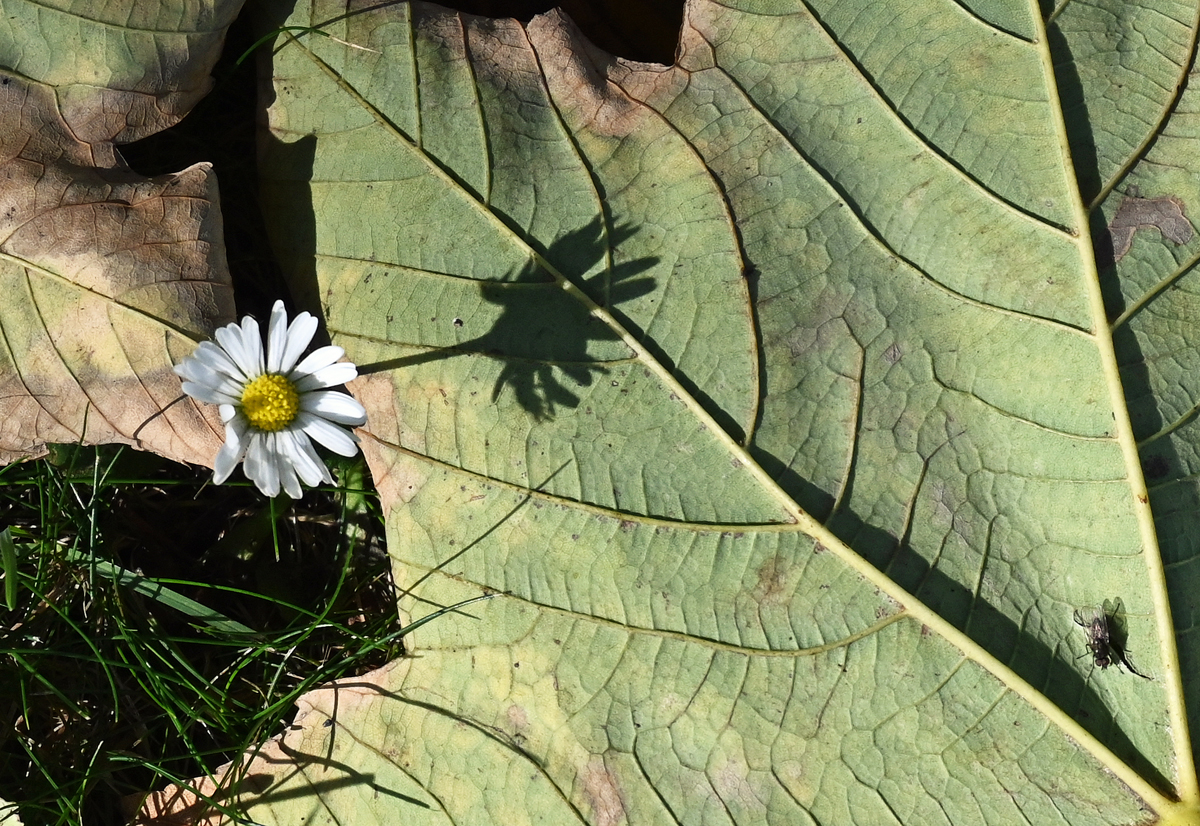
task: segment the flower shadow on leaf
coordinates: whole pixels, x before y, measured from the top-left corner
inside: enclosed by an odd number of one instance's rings
[[[563,288],[538,262],[542,260],[569,272],[588,271],[601,262],[610,250],[637,232],[629,224],[609,228],[606,236],[600,216],[559,239],[541,256],[504,281],[484,282],[480,285],[482,299],[503,309],[490,331],[451,347],[358,367],[360,375],[419,364],[460,355],[476,354],[499,360],[505,363],[493,387],[492,402],[499,401],[506,388],[511,388],[518,404],[538,420],[552,419],[558,407],[576,408],[581,400],[574,388],[590,386],[597,376],[608,371],[604,363],[588,350],[592,342],[618,342],[620,334],[603,320],[594,316],[587,304]],[[641,274],[658,264],[659,258],[650,255],[603,269],[576,285],[598,305],[610,311],[626,329],[638,329],[615,311],[616,306],[655,291],[656,279]]]

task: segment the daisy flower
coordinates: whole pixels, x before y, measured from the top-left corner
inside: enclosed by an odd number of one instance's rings
[[[244,458],[244,473],[265,496],[275,497],[283,489],[293,500],[302,497],[300,482],[310,486],[333,481],[311,440],[342,456],[353,456],[357,451],[357,440],[348,428],[366,423],[364,406],[347,394],[326,389],[344,384],[357,376],[355,364],[337,361],[345,354],[341,347],[325,345],[299,360],[319,326],[315,317],[303,311],[289,324],[282,300],[276,302],[271,312],[265,353],[258,323],[249,315],[216,331],[216,342],[205,342],[173,369],[183,380],[183,392],[202,402],[217,404],[226,429],[226,439],[214,462],[214,483],[223,483]]]

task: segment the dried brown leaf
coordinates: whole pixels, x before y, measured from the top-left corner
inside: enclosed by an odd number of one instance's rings
[[[224,250],[216,180],[210,164],[198,164],[175,174],[146,179],[125,166],[114,145],[164,129],[179,120],[212,85],[208,74],[219,52],[224,30],[240,3],[224,3],[216,23],[186,54],[163,54],[159,67],[147,67],[140,81],[119,89],[88,83],[86,67],[104,58],[81,44],[79,78],[64,76],[61,61],[44,72],[49,81],[6,70],[0,71],[0,277],[5,299],[0,305],[0,462],[37,455],[48,442],[127,443],[182,461],[209,464],[222,436],[216,416],[184,397],[171,367],[217,326],[234,318],[234,307]],[[24,67],[25,62],[11,58],[0,62]]]

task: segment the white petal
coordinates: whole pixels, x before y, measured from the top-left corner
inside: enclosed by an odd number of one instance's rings
[[[357,368],[352,362],[340,362],[322,368],[307,376],[295,381],[298,392],[304,392],[318,389],[343,385],[357,377]]]
[[[301,312],[287,329],[286,346],[282,352],[279,366],[276,371],[283,374],[289,374],[295,366],[297,361],[311,342],[318,327],[318,320],[309,313]]]
[[[200,385],[209,390],[229,396],[233,401],[239,400],[244,390],[244,384],[197,361],[191,361],[183,378],[190,380],[184,382],[185,391],[192,395],[185,387],[189,383]]]
[[[218,344],[230,357],[243,373],[251,374],[253,365],[251,356],[242,341],[242,328],[240,324],[234,323],[217,329],[214,334]]]
[[[235,380],[243,381],[247,380],[247,376],[222,347],[212,341],[207,341],[200,344],[190,358],[219,373]]]
[[[222,405],[229,404],[236,404],[239,400],[239,396],[234,396],[214,389],[206,385],[186,381],[182,383],[182,388],[185,394],[205,403]]]
[[[270,373],[278,373],[281,358],[286,348],[287,338],[287,315],[283,302],[277,300],[273,305],[270,316],[267,338],[267,355],[266,370]]]
[[[303,491],[297,478],[294,471],[290,467],[286,467],[286,473],[282,476],[284,492],[291,498],[295,500],[300,500],[303,496]]]
[[[350,426],[360,426],[366,423],[366,412],[364,407],[352,397],[347,394],[336,391],[318,391],[306,393],[300,396],[300,411],[312,414],[322,417],[338,424]]]
[[[173,371],[182,378],[192,380],[197,376],[212,371],[199,360],[193,356],[189,356],[173,367]]]
[[[223,423],[227,424],[237,416],[238,408],[232,404],[221,404],[219,408],[219,413]],[[244,416],[239,418],[244,424],[248,429],[248,421]]]
[[[220,346],[230,354],[232,358],[237,358],[233,351],[244,352],[244,348],[241,343],[242,335],[242,329],[240,323],[234,322],[216,329],[214,336]]]
[[[247,477],[252,480],[263,494],[269,497],[277,496],[281,488],[278,466],[278,458],[270,443],[271,434],[256,432],[250,434],[249,445],[243,465],[243,471]]]
[[[262,434],[256,432],[251,434],[247,441],[247,448],[244,452],[244,459],[242,464],[243,472],[248,479],[255,481],[260,472],[260,466],[263,457],[262,448],[258,446],[258,442]]]
[[[281,440],[288,441],[288,454],[296,471],[304,483],[309,486],[315,486],[323,482],[329,484],[333,482],[332,478],[327,468],[318,455],[309,438],[302,431],[289,429],[281,432]]]
[[[240,325],[231,324],[218,329],[215,334],[218,342],[243,374],[248,377],[255,377],[262,374],[264,367],[262,357],[262,348],[260,335],[257,323],[252,317],[246,316]]]
[[[294,460],[295,459],[291,435],[286,430],[262,435],[267,445],[267,452],[270,458],[269,463],[275,470],[278,480],[284,491],[293,499],[302,499],[303,493],[297,475]]]
[[[314,350],[299,363],[289,377],[295,381],[306,375],[312,374],[338,361],[344,354],[343,348],[333,345],[327,345]]]
[[[294,465],[290,460],[291,456],[280,453],[276,454],[277,461],[276,466],[278,470],[281,484],[284,491],[291,499],[302,499],[303,493]],[[272,434],[278,441],[282,434]]]
[[[236,420],[226,423],[226,440],[216,457],[214,464],[214,484],[221,484],[227,480],[236,466],[242,460],[249,442],[245,437],[248,425],[244,420]]]
[[[301,450],[305,453],[308,458],[310,463],[315,465],[315,470],[320,473],[320,479],[310,483],[313,487],[320,483],[333,484],[334,480],[324,462],[320,457],[311,441],[306,434],[300,433],[298,439]]]
[[[330,450],[344,456],[354,456],[358,449],[354,438],[348,431],[324,419],[302,410],[297,417],[296,424],[300,426],[307,435]]]
[[[241,324],[243,345],[250,354],[255,371],[248,374],[252,377],[256,377],[264,372],[265,364],[261,331],[257,320],[250,316],[245,316]]]
[[[214,484],[223,484],[229,477],[241,458],[227,441],[220,449],[215,457],[213,479]]]

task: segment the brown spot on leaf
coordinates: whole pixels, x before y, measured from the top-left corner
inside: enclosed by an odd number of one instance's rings
[[[525,708],[516,704],[511,704],[507,710],[507,721],[509,731],[518,737],[525,737],[529,729],[529,719],[528,714]]]
[[[784,559],[777,554],[764,562],[758,569],[758,580],[752,592],[752,598],[760,605],[771,603],[782,604],[789,602],[796,587],[800,568],[793,562]]]
[[[1183,201],[1173,196],[1162,196],[1154,198],[1139,198],[1136,190],[1131,190],[1131,194],[1122,200],[1114,217],[1108,228],[1111,236],[1114,261],[1120,261],[1130,250],[1134,235],[1139,230],[1157,229],[1163,237],[1176,245],[1188,243],[1194,237],[1194,228],[1186,216]]]
[[[626,808],[615,776],[607,769],[602,758],[596,756],[591,759],[581,774],[584,793],[593,813],[591,821],[596,826],[617,826],[628,822]]]
[[[614,59],[588,42],[571,19],[560,11],[555,9],[533,19],[527,27],[529,39],[536,49],[545,73],[546,84],[567,121],[576,129],[585,128],[596,135],[623,138],[652,126],[653,117],[644,107],[629,99],[620,88],[610,83],[607,72],[615,65]]]

